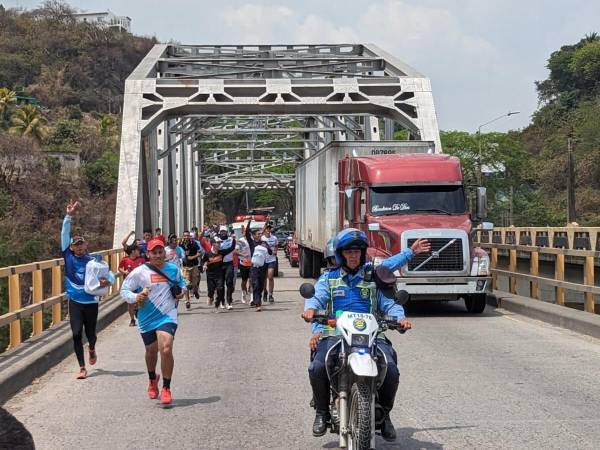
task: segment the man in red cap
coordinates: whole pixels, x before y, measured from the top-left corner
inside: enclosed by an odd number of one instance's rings
[[[138,304],[138,325],[145,348],[145,357],[149,378],[149,382],[147,392],[150,399],[156,399],[159,395],[158,384],[160,376],[156,371],[159,352],[161,359],[161,369],[163,377],[163,387],[160,393],[160,404],[167,405],[172,403],[171,386],[171,381],[174,365],[174,361],[172,348],[177,325],[177,305],[186,290],[186,285],[180,270],[177,265],[165,261],[165,251],[164,244],[161,240],[154,238],[147,243],[149,261],[133,270],[125,280],[121,289],[121,295],[126,302]]]

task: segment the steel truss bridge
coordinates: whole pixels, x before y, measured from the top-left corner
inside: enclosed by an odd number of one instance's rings
[[[410,139],[432,141],[441,152],[439,135],[430,82],[425,76],[372,44],[308,45],[155,45],[126,81],[125,88],[118,191],[114,238],[116,245],[128,231],[159,226],[169,232],[180,232],[184,229],[204,222],[204,199],[207,194],[231,190],[294,189],[294,166],[333,140],[393,140],[396,129],[406,130]]]

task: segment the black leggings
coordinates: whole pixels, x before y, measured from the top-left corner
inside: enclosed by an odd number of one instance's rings
[[[232,262],[224,262],[223,266],[224,286],[226,287],[226,295],[227,302],[230,306],[233,301],[233,293],[235,289],[235,270],[234,266]]]
[[[254,306],[261,306],[262,291],[263,291],[265,285],[265,281],[267,273],[267,266],[265,265],[261,267],[252,267],[250,270],[250,275],[252,283],[253,297],[252,302]]]
[[[92,303],[86,304],[75,302],[69,299],[69,312],[70,324],[73,336],[74,350],[80,367],[84,367],[85,363],[82,339],[82,333],[85,326],[85,332],[90,348],[94,349],[97,338],[96,335],[96,326],[98,314],[98,303]]]

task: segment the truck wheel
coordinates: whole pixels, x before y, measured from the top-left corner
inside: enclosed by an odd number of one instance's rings
[[[473,295],[465,296],[464,300],[466,309],[468,313],[474,314],[478,314],[482,313],[485,309],[486,303],[486,294],[475,294]]]
[[[312,260],[312,251],[309,249],[303,247],[300,252],[299,259],[300,257],[300,276],[303,278],[312,278],[313,273]]]
[[[312,267],[313,269],[312,278],[319,278],[321,274],[321,261],[322,263],[321,255],[319,252],[313,251],[312,254]]]

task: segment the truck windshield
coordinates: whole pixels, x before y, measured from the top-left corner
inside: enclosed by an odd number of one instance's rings
[[[418,212],[424,212],[446,214],[462,214],[466,212],[465,196],[463,186],[452,185],[434,186],[430,185],[418,186],[406,186],[374,187],[370,188],[370,213],[375,216],[405,214],[414,214]]]

